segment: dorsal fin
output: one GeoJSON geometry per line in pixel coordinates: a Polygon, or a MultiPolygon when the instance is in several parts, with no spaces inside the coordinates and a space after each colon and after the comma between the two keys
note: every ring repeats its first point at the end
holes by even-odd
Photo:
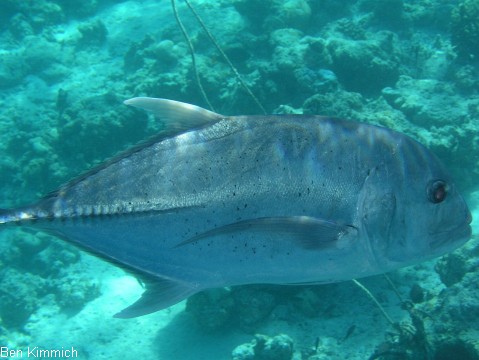
{"type": "Polygon", "coordinates": [[[140,108],[152,113],[156,118],[160,119],[164,123],[166,132],[170,132],[179,133],[204,126],[211,123],[215,123],[227,117],[197,106],[172,100],[159,98],[141,97],[137,97],[124,101],[124,104],[140,108]]]}

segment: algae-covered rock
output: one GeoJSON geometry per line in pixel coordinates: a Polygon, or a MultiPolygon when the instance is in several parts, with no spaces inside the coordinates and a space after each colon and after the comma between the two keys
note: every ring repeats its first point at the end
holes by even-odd
{"type": "Polygon", "coordinates": [[[364,0],[361,4],[361,9],[372,11],[375,22],[388,25],[397,25],[403,18],[404,4],[404,0],[364,0]]]}
{"type": "Polygon", "coordinates": [[[250,343],[242,344],[236,347],[232,352],[232,360],[255,360],[255,356],[254,349],[255,344],[256,343],[252,342],[250,343]]]}
{"type": "Polygon", "coordinates": [[[80,1],[74,0],[55,0],[61,7],[62,9],[68,17],[77,18],[83,18],[89,16],[94,15],[98,9],[99,5],[99,0],[84,0],[80,1]]]}
{"type": "Polygon", "coordinates": [[[254,339],[249,343],[243,344],[235,348],[232,353],[233,360],[291,360],[293,356],[293,340],[288,335],[282,334],[273,337],[269,337],[265,335],[257,334],[254,339]]]}
{"type": "Polygon", "coordinates": [[[399,61],[394,55],[392,42],[392,38],[386,37],[384,41],[380,43],[368,41],[355,41],[340,39],[331,40],[328,45],[333,63],[332,69],[336,74],[341,82],[347,90],[370,94],[380,91],[384,87],[393,85],[397,80],[399,76],[399,61]]]}
{"type": "Polygon", "coordinates": [[[305,101],[303,105],[304,113],[307,114],[320,114],[320,115],[337,117],[347,119],[354,119],[357,117],[354,115],[362,109],[364,100],[360,94],[352,92],[340,91],[335,92],[330,92],[322,94],[317,94],[312,96],[305,101]]]}
{"type": "Polygon", "coordinates": [[[466,259],[462,256],[454,253],[452,253],[441,258],[437,263],[435,267],[436,272],[439,274],[441,280],[446,286],[450,286],[455,284],[459,282],[463,278],[467,271],[466,259]]]}
{"type": "Polygon", "coordinates": [[[28,318],[42,305],[37,300],[46,294],[46,280],[39,276],[28,273],[24,273],[15,269],[6,267],[0,271],[0,286],[2,291],[0,293],[0,318],[3,325],[7,328],[19,328],[26,324],[28,318]]]}
{"type": "Polygon", "coordinates": [[[234,310],[234,301],[229,290],[221,288],[220,288],[203,291],[188,298],[186,306],[186,311],[193,314],[193,315],[204,330],[211,331],[217,330],[227,325],[231,320],[234,310]]]}
{"type": "Polygon", "coordinates": [[[128,144],[135,143],[147,137],[146,132],[148,121],[147,115],[142,112],[129,109],[120,105],[123,100],[111,92],[73,102],[64,109],[60,123],[58,141],[54,143],[55,152],[60,155],[60,160],[69,172],[66,177],[75,175],[83,171],[91,165],[93,161],[114,155],[117,151],[127,148],[128,144]]]}
{"type": "Polygon", "coordinates": [[[309,2],[305,0],[270,0],[266,1],[262,0],[234,0],[233,4],[239,13],[247,19],[254,30],[263,29],[267,31],[284,28],[299,29],[305,29],[309,24],[310,19],[312,15],[312,11],[309,2]]]}
{"type": "Polygon", "coordinates": [[[435,360],[449,360],[453,359],[470,360],[479,360],[479,344],[477,344],[477,341],[465,341],[461,339],[457,338],[449,339],[442,339],[436,342],[435,347],[433,358],[435,360]]]}
{"type": "Polygon", "coordinates": [[[471,60],[477,60],[479,56],[479,0],[465,0],[455,7],[452,13],[451,22],[451,38],[452,44],[456,47],[458,54],[462,59],[471,60]]]}
{"type": "Polygon", "coordinates": [[[274,29],[288,28],[301,29],[305,29],[309,24],[311,16],[311,8],[306,0],[287,0],[285,1],[281,1],[276,3],[271,14],[265,19],[265,28],[269,30],[274,29]]]}
{"type": "Polygon", "coordinates": [[[78,312],[90,301],[98,297],[100,293],[98,284],[89,276],[85,274],[80,262],[80,254],[79,250],[58,241],[54,241],[51,236],[41,232],[13,231],[7,233],[3,240],[6,244],[0,253],[0,312],[0,321],[6,328],[17,328],[22,327],[27,323],[30,316],[42,307],[53,305],[70,314],[78,312]]]}
{"type": "Polygon", "coordinates": [[[2,56],[2,66],[0,66],[0,89],[12,87],[20,84],[24,78],[29,73],[30,67],[27,63],[22,53],[17,51],[13,51],[9,52],[5,52],[2,56]]]}
{"type": "Polygon", "coordinates": [[[288,360],[292,359],[293,353],[293,340],[287,335],[281,334],[270,338],[265,336],[257,335],[256,340],[255,352],[257,359],[264,360],[288,360]]]}
{"type": "Polygon", "coordinates": [[[339,83],[337,78],[333,71],[326,69],[312,69],[308,67],[299,67],[294,70],[294,75],[299,87],[303,90],[305,94],[309,93],[313,94],[318,93],[328,93],[333,92],[339,89],[339,83]]]}
{"type": "Polygon", "coordinates": [[[82,310],[85,305],[96,298],[100,295],[100,289],[98,283],[81,273],[69,273],[65,276],[61,277],[59,280],[54,282],[54,287],[52,291],[54,294],[57,305],[63,310],[69,314],[74,314],[82,310]]]}
{"type": "Polygon", "coordinates": [[[64,51],[61,50],[61,45],[56,42],[48,40],[44,38],[34,37],[27,37],[25,40],[25,49],[23,55],[25,61],[28,65],[31,73],[38,73],[46,69],[56,62],[60,62],[63,58],[64,51]]]}
{"type": "Polygon", "coordinates": [[[457,88],[462,91],[466,93],[471,93],[475,91],[479,91],[479,70],[477,67],[470,65],[466,65],[460,67],[455,70],[453,74],[454,82],[457,88]]]}
{"type": "Polygon", "coordinates": [[[104,23],[100,20],[96,20],[90,22],[84,23],[78,26],[78,30],[81,35],[79,42],[80,45],[100,46],[104,44],[107,38],[108,31],[104,23]]]}
{"type": "Polygon", "coordinates": [[[10,32],[16,40],[20,40],[26,37],[34,34],[34,30],[29,19],[24,15],[19,13],[11,18],[9,26],[9,30],[10,32]]]}
{"type": "Polygon", "coordinates": [[[463,117],[467,114],[467,105],[456,92],[453,86],[449,83],[431,79],[415,79],[405,76],[401,76],[395,87],[396,88],[383,88],[382,95],[390,105],[404,113],[410,121],[417,125],[427,128],[434,126],[439,126],[453,123],[453,119],[457,119],[463,117]]]}
{"type": "Polygon", "coordinates": [[[409,292],[409,296],[412,302],[415,303],[420,303],[424,301],[425,297],[425,291],[422,286],[416,283],[414,284],[413,284],[409,292]]]}
{"type": "Polygon", "coordinates": [[[298,67],[298,64],[302,64],[304,60],[302,59],[307,48],[307,45],[300,42],[303,36],[301,31],[293,29],[281,29],[275,31],[271,34],[270,43],[274,48],[273,55],[273,63],[280,71],[292,71],[298,67]]]}
{"type": "Polygon", "coordinates": [[[320,296],[309,288],[304,288],[296,294],[293,299],[293,303],[298,310],[305,315],[309,317],[313,317],[317,316],[319,312],[321,299],[320,296]]]}
{"type": "Polygon", "coordinates": [[[249,287],[238,287],[233,289],[233,296],[235,300],[235,311],[239,324],[240,328],[246,331],[253,331],[261,322],[267,318],[273,309],[276,303],[275,296],[269,292],[253,286],[249,287]]]}

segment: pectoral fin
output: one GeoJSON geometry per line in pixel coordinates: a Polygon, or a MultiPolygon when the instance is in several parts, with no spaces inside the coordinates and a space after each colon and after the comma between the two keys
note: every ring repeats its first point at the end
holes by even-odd
{"type": "Polygon", "coordinates": [[[292,239],[305,249],[320,249],[338,245],[338,241],[342,239],[345,235],[357,232],[356,228],[352,226],[306,216],[292,216],[290,217],[268,217],[245,220],[215,228],[195,236],[176,245],[176,247],[182,246],[206,239],[218,236],[237,234],[244,232],[249,232],[268,233],[276,236],[280,242],[281,239],[292,239]]]}
{"type": "Polygon", "coordinates": [[[181,301],[201,290],[191,284],[174,279],[162,278],[150,278],[146,280],[142,278],[142,281],[146,289],[138,300],[133,304],[113,316],[116,318],[132,318],[145,315],[164,309],[181,301]]]}

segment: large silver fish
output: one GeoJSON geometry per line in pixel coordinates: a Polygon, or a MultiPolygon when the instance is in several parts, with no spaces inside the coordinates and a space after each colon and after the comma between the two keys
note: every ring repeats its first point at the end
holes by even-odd
{"type": "Polygon", "coordinates": [[[137,302],[115,316],[125,318],[147,314],[167,307],[197,292],[208,288],[257,283],[286,284],[329,283],[385,272],[447,253],[466,242],[471,234],[471,214],[447,171],[428,149],[405,135],[382,127],[316,116],[286,115],[226,117],[195,106],[165,99],[133,98],[124,103],[150,111],[167,123],[171,132],[135,148],[95,168],[30,206],[0,211],[0,223],[15,223],[48,231],[133,272],[145,282],[146,290],[137,302]]]}

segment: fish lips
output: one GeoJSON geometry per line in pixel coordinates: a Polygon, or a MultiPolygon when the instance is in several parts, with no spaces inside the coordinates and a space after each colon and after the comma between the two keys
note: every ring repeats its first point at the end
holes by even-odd
{"type": "Polygon", "coordinates": [[[429,236],[434,239],[430,242],[430,248],[434,251],[442,254],[453,250],[459,247],[465,243],[471,238],[472,234],[472,229],[471,225],[472,219],[472,215],[468,209],[464,222],[458,226],[454,228],[438,232],[430,232],[429,236]]]}

